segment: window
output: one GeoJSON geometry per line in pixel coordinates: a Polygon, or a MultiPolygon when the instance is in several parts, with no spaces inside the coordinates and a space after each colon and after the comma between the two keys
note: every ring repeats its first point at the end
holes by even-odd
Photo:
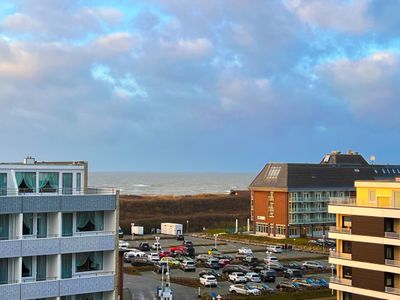
{"type": "Polygon", "coordinates": [[[394,287],[394,275],[393,273],[389,273],[385,272],[385,286],[388,287],[394,287]]]}
{"type": "Polygon", "coordinates": [[[81,191],[81,173],[77,173],[76,176],[76,191],[79,192],[81,191]]]}
{"type": "Polygon", "coordinates": [[[78,272],[98,271],[103,269],[103,252],[88,252],[84,253],[78,253],[74,256],[76,256],[76,267],[75,271],[78,272]]]}
{"type": "Polygon", "coordinates": [[[103,231],[104,229],[104,212],[102,211],[97,211],[93,212],[77,212],[76,215],[76,231],[78,232],[93,231],[103,231]]]}
{"type": "Polygon", "coordinates": [[[59,173],[55,172],[40,172],[39,175],[39,189],[40,193],[54,193],[58,191],[59,185],[59,173]]]}
{"type": "Polygon", "coordinates": [[[7,194],[7,174],[5,173],[0,173],[0,196],[8,195],[7,194]]]}
{"type": "Polygon", "coordinates": [[[385,259],[394,260],[394,246],[386,245],[384,246],[385,252],[385,259]]]}
{"type": "Polygon", "coordinates": [[[351,228],[352,226],[352,221],[351,216],[342,216],[342,226],[347,228],[351,228]]]}
{"type": "Polygon", "coordinates": [[[46,269],[47,263],[46,256],[37,256],[36,259],[36,281],[42,281],[46,280],[46,269]]]}
{"type": "Polygon", "coordinates": [[[393,232],[394,230],[394,223],[392,218],[385,218],[384,221],[384,228],[385,232],[393,232]]]}
{"type": "Polygon", "coordinates": [[[47,213],[24,213],[23,216],[23,235],[26,236],[35,236],[38,238],[46,238],[47,236],[47,213]]]}
{"type": "Polygon", "coordinates": [[[268,233],[268,224],[262,223],[256,223],[256,232],[261,233],[268,233]]]}
{"type": "Polygon", "coordinates": [[[343,278],[350,279],[352,278],[352,268],[347,266],[343,266],[343,278]]]}
{"type": "Polygon", "coordinates": [[[268,198],[268,216],[270,217],[274,217],[274,192],[270,192],[270,194],[268,198]]]}
{"type": "Polygon", "coordinates": [[[72,236],[73,228],[73,214],[71,213],[63,213],[62,216],[62,236],[72,236]]]}
{"type": "Polygon", "coordinates": [[[282,167],[270,167],[269,171],[266,177],[268,179],[276,179],[278,176],[280,172],[281,168],[282,167]]]}
{"type": "Polygon", "coordinates": [[[33,257],[23,257],[22,260],[22,277],[32,277],[33,275],[33,257]]]}
{"type": "Polygon", "coordinates": [[[343,292],[343,295],[342,299],[345,300],[352,300],[352,294],[347,292],[343,292]]]}
{"type": "Polygon", "coordinates": [[[62,176],[62,193],[65,194],[72,194],[72,173],[63,173],[62,176]]]}
{"type": "Polygon", "coordinates": [[[276,225],[276,234],[279,235],[285,235],[286,233],[286,229],[285,225],[276,225]]]}
{"type": "Polygon", "coordinates": [[[9,238],[9,215],[5,214],[4,215],[0,215],[0,240],[8,240],[9,238]]]}
{"type": "Polygon", "coordinates": [[[352,252],[352,246],[351,241],[342,241],[342,252],[345,253],[351,254],[352,252]]]}
{"type": "Polygon", "coordinates": [[[61,259],[61,278],[63,279],[72,277],[72,254],[62,254],[61,259]]]}
{"type": "Polygon", "coordinates": [[[34,172],[16,172],[15,174],[16,182],[18,187],[19,193],[35,193],[36,191],[36,173],[34,172]]]}
{"type": "Polygon", "coordinates": [[[33,213],[24,213],[23,216],[23,235],[33,235],[33,213]]]}
{"type": "Polygon", "coordinates": [[[0,285],[3,284],[7,284],[8,282],[8,258],[0,258],[0,285]]]}

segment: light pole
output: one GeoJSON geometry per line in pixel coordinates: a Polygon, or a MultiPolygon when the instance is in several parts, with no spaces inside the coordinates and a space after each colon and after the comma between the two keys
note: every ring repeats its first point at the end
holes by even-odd
{"type": "MultiPolygon", "coordinates": [[[[332,272],[331,275],[331,281],[333,281],[334,275],[334,264],[331,264],[331,268],[332,272]]],[[[332,296],[334,293],[333,288],[332,290],[332,296]]]]}
{"type": "Polygon", "coordinates": [[[270,251],[266,251],[267,255],[267,261],[268,271],[270,271],[270,256],[271,252],[270,251]]]}
{"type": "Polygon", "coordinates": [[[214,239],[215,245],[214,243],[214,248],[217,249],[217,242],[218,234],[214,234],[214,239]]]}
{"type": "Polygon", "coordinates": [[[185,233],[189,233],[189,220],[186,220],[187,227],[186,225],[187,232],[185,233]]]}
{"type": "Polygon", "coordinates": [[[156,244],[156,249],[158,255],[159,253],[159,243],[160,237],[159,236],[155,236],[156,244]]]}
{"type": "Polygon", "coordinates": [[[323,254],[325,251],[325,234],[322,235],[323,239],[323,254]]]}

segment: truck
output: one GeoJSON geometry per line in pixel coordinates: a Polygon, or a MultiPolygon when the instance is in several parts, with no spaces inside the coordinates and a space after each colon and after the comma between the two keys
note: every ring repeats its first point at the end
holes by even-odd
{"type": "Polygon", "coordinates": [[[172,223],[161,223],[161,234],[172,235],[177,236],[183,234],[183,226],[182,224],[172,223]]]}

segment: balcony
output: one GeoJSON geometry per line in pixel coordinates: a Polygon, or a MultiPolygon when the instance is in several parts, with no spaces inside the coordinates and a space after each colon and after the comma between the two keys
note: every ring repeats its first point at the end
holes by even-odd
{"type": "Polygon", "coordinates": [[[289,220],[289,224],[318,224],[335,223],[337,219],[333,218],[320,218],[316,219],[312,218],[308,219],[303,219],[305,218],[300,219],[294,218],[290,218],[289,220]]]}
{"type": "Polygon", "coordinates": [[[341,259],[350,260],[352,259],[352,254],[348,253],[338,252],[334,251],[330,251],[330,257],[333,258],[337,258],[341,259]]]}
{"type": "Polygon", "coordinates": [[[388,293],[398,295],[400,295],[400,289],[398,288],[389,287],[385,287],[385,292],[388,293]]]}
{"type": "Polygon", "coordinates": [[[329,205],[333,205],[348,206],[356,206],[356,198],[352,197],[331,197],[329,200],[329,205]]]}
{"type": "Polygon", "coordinates": [[[385,265],[397,267],[400,267],[400,261],[396,260],[385,259],[385,265]]]}
{"type": "Polygon", "coordinates": [[[60,239],[60,253],[73,253],[95,251],[101,251],[114,250],[116,243],[116,237],[114,232],[101,231],[101,232],[86,233],[69,237],[64,237],[60,239]]]}
{"type": "Polygon", "coordinates": [[[34,299],[54,297],[59,297],[59,281],[54,278],[48,278],[44,281],[37,281],[25,282],[21,283],[21,299],[34,299]]]}
{"type": "Polygon", "coordinates": [[[332,226],[330,227],[329,228],[329,232],[336,233],[347,234],[351,234],[351,228],[338,227],[332,226]]]}
{"type": "Polygon", "coordinates": [[[398,239],[400,239],[400,233],[392,232],[385,232],[385,238],[398,239]]]}
{"type": "Polygon", "coordinates": [[[0,197],[14,196],[43,196],[66,195],[114,195],[117,193],[117,189],[113,188],[101,188],[89,187],[87,188],[76,189],[68,188],[49,189],[45,190],[41,189],[37,190],[33,189],[34,190],[22,189],[0,189],[0,197]]]}
{"type": "Polygon", "coordinates": [[[353,280],[344,278],[336,277],[331,277],[330,279],[330,283],[339,284],[348,286],[352,286],[352,281],[353,280]]]}
{"type": "Polygon", "coordinates": [[[4,299],[20,299],[21,297],[20,292],[21,294],[20,284],[16,281],[14,282],[10,282],[2,284],[0,284],[0,294],[3,300],[4,299]]]}
{"type": "Polygon", "coordinates": [[[82,275],[67,279],[60,279],[60,296],[65,296],[77,294],[82,294],[98,292],[113,291],[114,289],[114,272],[100,272],[98,273],[82,274],[82,275]]]}

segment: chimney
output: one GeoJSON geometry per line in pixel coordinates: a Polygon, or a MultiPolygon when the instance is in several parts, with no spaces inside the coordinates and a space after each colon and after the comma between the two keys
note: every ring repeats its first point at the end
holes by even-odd
{"type": "Polygon", "coordinates": [[[27,156],[23,161],[24,164],[27,165],[31,165],[35,164],[35,159],[33,157],[29,156],[27,156]]]}

